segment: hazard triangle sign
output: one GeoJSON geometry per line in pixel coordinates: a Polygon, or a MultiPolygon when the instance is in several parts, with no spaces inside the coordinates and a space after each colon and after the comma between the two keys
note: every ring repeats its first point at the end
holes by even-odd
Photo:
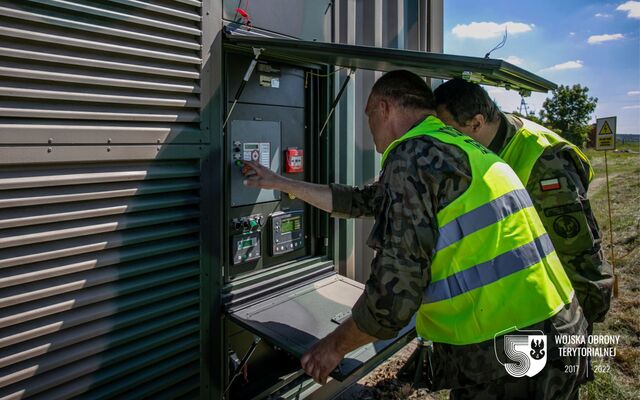
{"type": "Polygon", "coordinates": [[[599,132],[598,131],[598,135],[609,135],[613,134],[613,132],[610,127],[607,121],[605,120],[599,132]]]}
{"type": "Polygon", "coordinates": [[[616,141],[616,117],[609,117],[605,118],[598,118],[596,122],[596,150],[611,150],[615,149],[616,141]]]}

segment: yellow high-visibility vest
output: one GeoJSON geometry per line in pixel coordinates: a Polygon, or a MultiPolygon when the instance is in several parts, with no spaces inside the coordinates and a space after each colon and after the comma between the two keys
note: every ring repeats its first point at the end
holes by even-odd
{"type": "Polygon", "coordinates": [[[535,164],[546,148],[554,146],[562,143],[571,146],[573,150],[572,155],[577,162],[583,161],[588,165],[589,171],[589,182],[593,179],[594,173],[587,157],[579,148],[558,135],[554,132],[540,125],[525,119],[520,119],[524,125],[517,130],[514,136],[500,153],[499,156],[509,164],[516,173],[524,185],[527,185],[532,170],[535,164]]]}
{"type": "Polygon", "coordinates": [[[468,155],[472,176],[469,189],[436,214],[439,233],[431,268],[431,281],[424,291],[422,304],[417,314],[416,329],[418,334],[435,342],[462,345],[477,343],[493,338],[497,334],[502,334],[540,322],[554,315],[572,300],[573,289],[526,191],[515,172],[500,158],[472,139],[446,126],[437,118],[430,116],[393,143],[385,150],[382,159],[383,167],[390,151],[403,141],[424,135],[458,147],[468,155]]]}

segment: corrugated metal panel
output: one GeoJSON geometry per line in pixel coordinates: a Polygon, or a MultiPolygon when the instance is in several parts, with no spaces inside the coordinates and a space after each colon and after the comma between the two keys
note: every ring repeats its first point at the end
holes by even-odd
{"type": "Polygon", "coordinates": [[[204,139],[199,128],[200,93],[199,78],[202,39],[200,1],[163,1],[119,0],[110,1],[70,0],[0,1],[0,144],[93,143],[182,143],[201,143],[204,139]],[[33,123],[34,119],[55,120],[62,129],[50,130],[51,120],[41,124],[33,123]],[[110,135],[109,127],[117,129],[121,134],[110,135]],[[169,133],[163,123],[172,123],[169,133]]]}
{"type": "MultiPolygon", "coordinates": [[[[199,45],[196,43],[175,39],[164,36],[159,36],[121,29],[107,27],[96,24],[87,23],[65,18],[59,18],[48,15],[42,15],[38,13],[27,12],[6,7],[0,7],[0,11],[6,16],[27,21],[44,22],[52,25],[97,33],[110,36],[129,38],[137,40],[188,49],[199,49],[199,45]]],[[[195,29],[183,27],[171,24],[164,24],[159,21],[138,18],[119,13],[115,15],[112,13],[94,13],[102,17],[112,17],[129,22],[142,22],[146,25],[165,28],[185,33],[199,35],[199,31],[195,29]]],[[[42,1],[42,3],[50,3],[67,6],[66,8],[70,10],[83,12],[100,10],[94,7],[69,7],[72,3],[52,1],[42,1]]]]}
{"type": "Polygon", "coordinates": [[[50,67],[40,70],[32,66],[28,69],[19,63],[2,62],[5,65],[9,65],[13,67],[0,67],[0,74],[7,77],[23,78],[46,81],[84,84],[115,87],[156,90],[161,91],[170,91],[193,93],[199,92],[199,88],[195,85],[191,85],[187,84],[183,85],[173,84],[169,82],[161,82],[140,78],[136,80],[129,79],[109,78],[91,75],[80,75],[72,73],[58,72],[57,71],[65,71],[60,68],[50,67]]]}
{"type": "Polygon", "coordinates": [[[199,284],[200,269],[198,160],[190,161],[160,161],[141,163],[23,167],[4,167],[0,176],[0,398],[66,398],[85,393],[88,398],[111,397],[163,375],[173,371],[172,379],[197,379],[199,368],[181,369],[184,365],[197,362],[199,355],[199,284]]]}
{"type": "Polygon", "coordinates": [[[202,252],[200,239],[202,159],[209,153],[201,124],[201,1],[192,0],[0,0],[0,399],[135,398],[197,396],[201,379],[202,252]]]}

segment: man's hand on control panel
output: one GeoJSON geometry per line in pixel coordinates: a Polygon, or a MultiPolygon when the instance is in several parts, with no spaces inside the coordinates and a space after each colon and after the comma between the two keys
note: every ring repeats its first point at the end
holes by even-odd
{"type": "Polygon", "coordinates": [[[245,186],[260,189],[265,189],[278,190],[294,196],[318,208],[330,213],[332,212],[332,193],[329,185],[322,185],[286,178],[275,173],[271,170],[256,162],[242,160],[243,166],[241,171],[245,178],[243,182],[245,186]]]}
{"type": "Polygon", "coordinates": [[[271,170],[256,162],[250,161],[242,161],[243,165],[241,171],[245,178],[243,184],[248,187],[264,189],[271,189],[283,191],[283,184],[287,179],[277,174],[271,170]]]}

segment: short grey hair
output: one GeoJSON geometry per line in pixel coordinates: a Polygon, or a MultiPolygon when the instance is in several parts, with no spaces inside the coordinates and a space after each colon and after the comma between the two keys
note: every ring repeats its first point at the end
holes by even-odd
{"type": "Polygon", "coordinates": [[[435,99],[433,93],[430,88],[421,77],[407,70],[396,70],[387,73],[376,81],[371,91],[371,95],[379,96],[390,100],[398,106],[405,108],[424,110],[426,109],[435,110],[435,99]]]}

